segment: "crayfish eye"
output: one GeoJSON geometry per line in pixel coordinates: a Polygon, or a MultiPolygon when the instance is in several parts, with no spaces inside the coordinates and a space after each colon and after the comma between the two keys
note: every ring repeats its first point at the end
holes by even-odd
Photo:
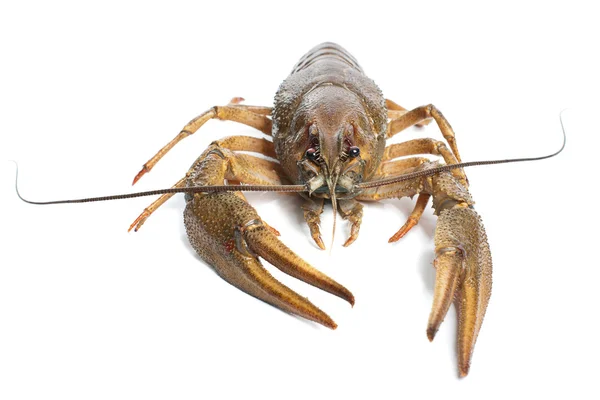
{"type": "Polygon", "coordinates": [[[311,160],[316,160],[318,156],[317,151],[315,148],[309,148],[306,152],[305,154],[306,158],[310,159],[311,160]]]}
{"type": "Polygon", "coordinates": [[[349,150],[349,156],[354,158],[360,155],[360,149],[356,146],[351,146],[349,150]]]}

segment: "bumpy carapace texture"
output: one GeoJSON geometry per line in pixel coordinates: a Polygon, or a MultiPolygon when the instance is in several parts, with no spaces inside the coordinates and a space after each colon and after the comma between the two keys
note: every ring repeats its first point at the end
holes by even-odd
{"type": "MultiPolygon", "coordinates": [[[[357,239],[363,214],[362,202],[418,195],[415,208],[404,225],[389,241],[396,241],[416,225],[430,199],[439,218],[435,234],[435,259],[436,277],[433,304],[426,333],[429,339],[433,339],[453,301],[458,313],[458,373],[464,377],[469,371],[472,353],[490,297],[492,281],[492,262],[484,228],[468,190],[468,181],[462,169],[366,189],[358,186],[362,183],[433,168],[440,164],[422,155],[440,156],[446,164],[455,164],[461,161],[453,129],[440,111],[431,104],[408,110],[385,98],[373,81],[366,76],[354,57],[336,43],[322,43],[303,56],[277,91],[274,107],[249,106],[240,104],[243,99],[235,97],[227,106],[215,106],[189,122],[176,137],[147,162],[135,178],[134,183],[150,170],[179,141],[195,132],[210,119],[235,121],[255,128],[273,139],[233,136],[213,142],[194,163],[189,171],[174,187],[232,184],[277,185],[293,183],[306,185],[309,191],[304,197],[302,208],[312,237],[319,248],[324,248],[319,224],[325,201],[332,201],[333,209],[351,224],[351,232],[345,247],[357,239]],[[426,138],[386,146],[386,139],[413,125],[422,126],[434,120],[446,141],[426,138]],[[251,153],[257,153],[272,159],[255,156],[251,153]]],[[[272,277],[259,261],[261,257],[286,273],[354,304],[354,297],[349,290],[305,262],[278,239],[278,233],[263,221],[241,192],[187,194],[184,221],[191,245],[226,281],[255,297],[286,311],[335,329],[336,324],[325,312],[272,277]]],[[[130,227],[137,230],[151,214],[173,194],[165,194],[146,209],[130,227]]]]}

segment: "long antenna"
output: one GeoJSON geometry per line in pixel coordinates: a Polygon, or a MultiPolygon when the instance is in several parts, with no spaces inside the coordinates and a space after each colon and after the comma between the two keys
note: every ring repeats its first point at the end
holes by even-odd
{"type": "Polygon", "coordinates": [[[474,166],[491,165],[510,163],[536,161],[551,158],[562,152],[566,144],[566,135],[562,118],[563,111],[559,114],[563,137],[563,143],[559,150],[551,154],[537,157],[518,158],[482,161],[474,161],[436,167],[424,170],[375,181],[366,182],[356,185],[361,189],[372,188],[396,183],[421,177],[429,176],[448,171],[458,168],[462,168],[474,166]]]}
{"type": "Polygon", "coordinates": [[[22,197],[18,189],[18,165],[14,160],[16,168],[15,190],[19,199],[29,204],[40,205],[80,203],[127,199],[131,198],[174,193],[190,193],[213,192],[240,191],[257,191],[264,192],[268,191],[285,192],[304,192],[308,190],[305,185],[227,185],[201,186],[182,188],[171,188],[154,190],[124,194],[111,195],[78,199],[58,200],[41,202],[28,200],[22,197]]]}
{"type": "MultiPolygon", "coordinates": [[[[19,199],[29,204],[40,205],[80,203],[126,199],[146,196],[159,195],[170,193],[208,193],[232,191],[247,191],[299,193],[304,192],[310,192],[308,185],[228,185],[200,186],[180,188],[170,188],[131,193],[76,199],[47,201],[43,202],[29,200],[22,197],[18,189],[18,165],[16,161],[12,161],[16,164],[15,190],[19,199]]],[[[429,176],[459,168],[463,168],[475,166],[490,165],[521,162],[537,161],[554,157],[564,150],[566,143],[566,134],[562,117],[565,108],[559,115],[563,138],[563,143],[559,150],[551,154],[537,157],[518,158],[467,162],[448,165],[444,165],[380,180],[365,182],[356,185],[357,190],[362,190],[387,185],[418,178],[429,176]]]]}

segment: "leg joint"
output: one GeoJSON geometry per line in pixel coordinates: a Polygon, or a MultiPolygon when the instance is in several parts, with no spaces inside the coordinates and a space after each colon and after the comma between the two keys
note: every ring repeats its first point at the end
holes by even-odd
{"type": "Polygon", "coordinates": [[[206,157],[207,157],[213,154],[217,155],[220,158],[224,160],[227,158],[220,147],[217,143],[213,142],[211,145],[215,144],[215,147],[208,151],[206,155],[206,157]]]}
{"type": "Polygon", "coordinates": [[[220,117],[220,112],[219,112],[221,107],[219,106],[214,106],[213,105],[212,110],[214,114],[214,118],[221,120],[222,120],[221,115],[220,117]]]}
{"type": "Polygon", "coordinates": [[[245,256],[255,258],[259,257],[253,252],[248,244],[245,236],[246,232],[264,226],[260,219],[253,219],[242,225],[236,225],[234,229],[234,235],[235,245],[238,251],[245,256]]]}
{"type": "Polygon", "coordinates": [[[466,251],[462,245],[458,244],[457,246],[452,246],[440,248],[435,251],[436,258],[444,254],[450,253],[453,254],[460,253],[461,258],[465,259],[466,257],[466,251]]]}

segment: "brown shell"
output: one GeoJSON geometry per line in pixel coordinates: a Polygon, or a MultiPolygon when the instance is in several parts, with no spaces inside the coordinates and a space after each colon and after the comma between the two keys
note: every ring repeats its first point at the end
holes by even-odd
{"type": "Polygon", "coordinates": [[[366,134],[370,136],[364,140],[372,147],[362,150],[364,155],[373,159],[367,175],[371,175],[379,164],[385,145],[385,134],[387,126],[387,111],[383,94],[373,81],[364,74],[362,69],[351,55],[339,45],[332,43],[322,43],[305,54],[295,66],[289,76],[280,86],[275,96],[273,115],[273,135],[275,150],[285,172],[292,181],[297,181],[296,163],[300,156],[298,146],[304,139],[298,135],[304,135],[302,129],[312,117],[310,113],[315,111],[311,108],[313,102],[320,100],[306,94],[318,88],[331,86],[331,90],[321,91],[315,95],[321,98],[328,95],[335,89],[343,88],[344,107],[330,107],[335,114],[355,112],[364,123],[366,134]]]}

